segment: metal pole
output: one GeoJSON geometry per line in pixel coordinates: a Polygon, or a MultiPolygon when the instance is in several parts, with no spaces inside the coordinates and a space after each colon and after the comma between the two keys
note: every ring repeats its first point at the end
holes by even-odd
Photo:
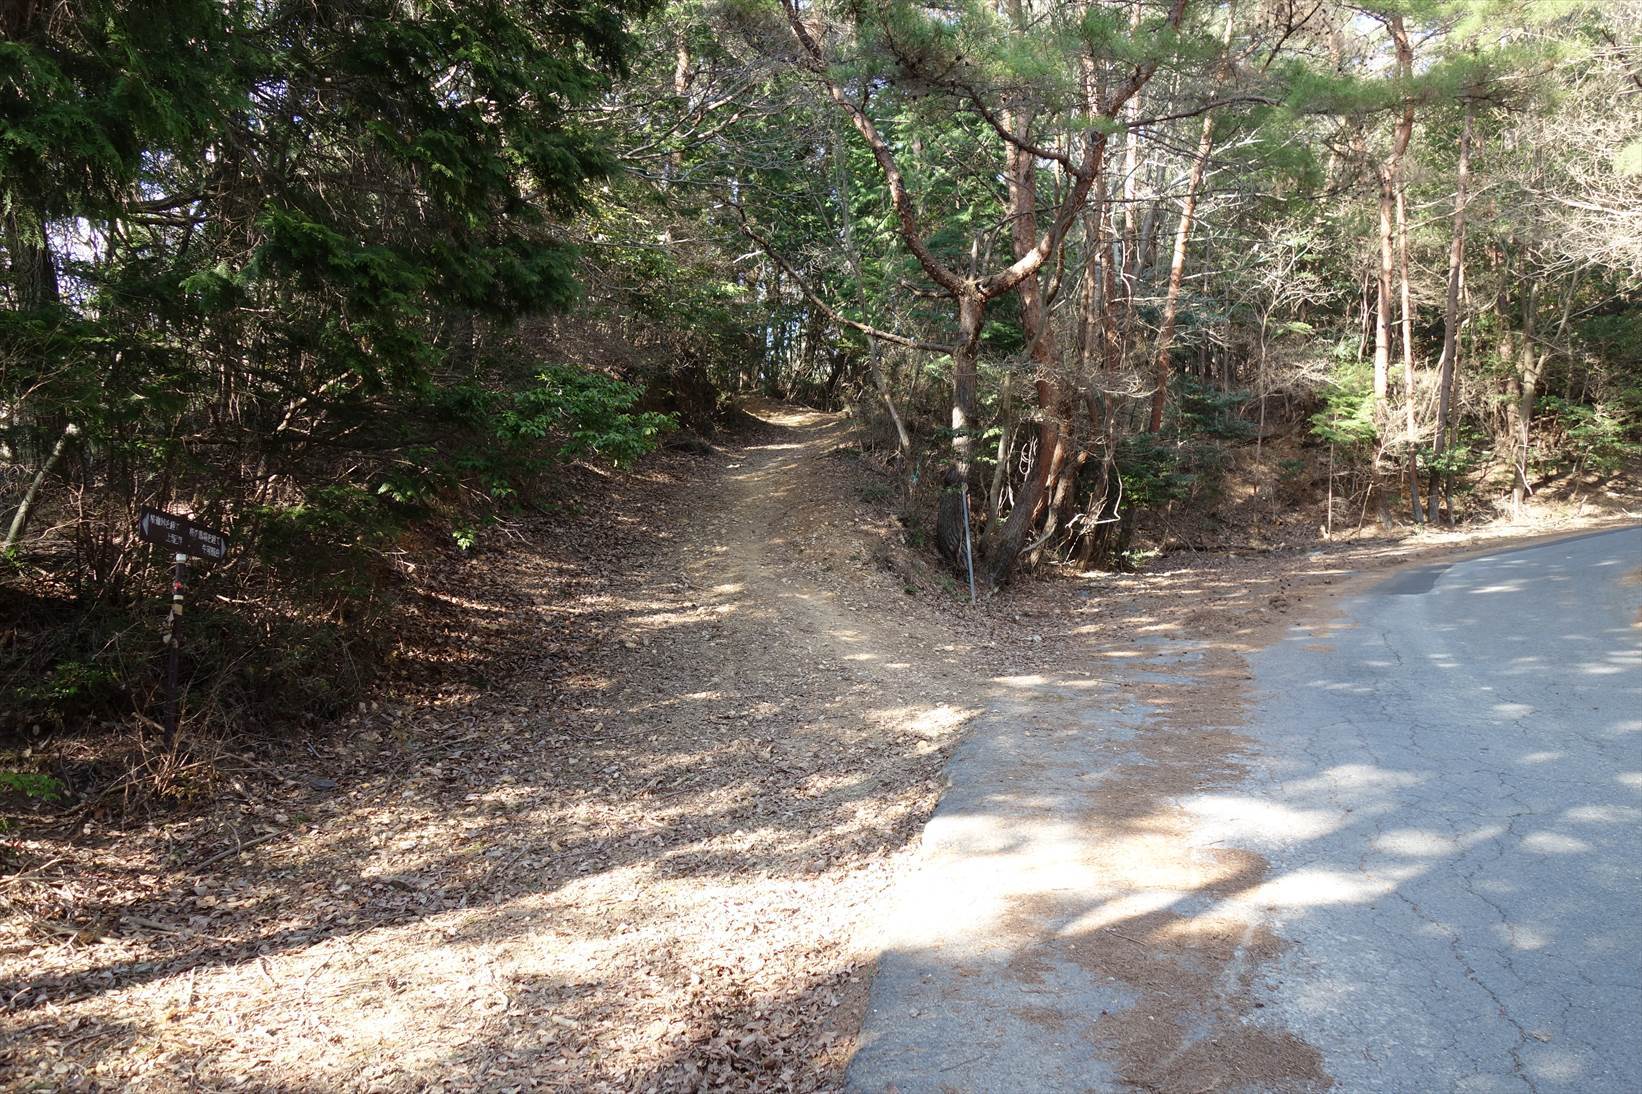
{"type": "Polygon", "coordinates": [[[184,586],[188,556],[178,552],[174,557],[174,568],[171,604],[165,641],[167,648],[165,713],[165,749],[171,753],[176,747],[178,732],[178,663],[179,659],[178,638],[179,621],[183,611],[184,586]]]}
{"type": "Polygon", "coordinates": [[[971,543],[967,494],[967,480],[962,484],[961,495],[961,502],[963,510],[964,526],[964,541],[968,582],[972,605],[976,603],[976,594],[971,543]]]}

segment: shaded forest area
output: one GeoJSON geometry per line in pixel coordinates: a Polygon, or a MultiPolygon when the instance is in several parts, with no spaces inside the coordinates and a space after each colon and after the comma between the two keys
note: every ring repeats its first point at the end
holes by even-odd
{"type": "Polygon", "coordinates": [[[750,393],[852,412],[860,452],[883,467],[907,545],[985,592],[1064,566],[1123,570],[1173,547],[1310,542],[1368,531],[1522,517],[1545,492],[1602,498],[1642,454],[1642,0],[1104,0],[978,4],[339,2],[28,0],[0,13],[0,531],[0,730],[10,737],[0,776],[15,795],[110,795],[139,776],[166,795],[188,795],[188,767],[159,733],[160,634],[170,567],[133,529],[145,505],[188,514],[230,534],[228,560],[195,570],[186,618],[184,742],[275,736],[338,719],[427,640],[417,608],[435,575],[458,604],[463,572],[546,522],[602,527],[617,518],[606,483],[662,445],[704,451],[750,393]],[[117,759],[74,766],[74,741],[122,741],[117,759]]]}

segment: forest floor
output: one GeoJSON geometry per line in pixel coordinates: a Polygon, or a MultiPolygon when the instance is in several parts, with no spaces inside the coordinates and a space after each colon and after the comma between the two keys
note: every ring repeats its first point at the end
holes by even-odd
{"type": "MultiPolygon", "coordinates": [[[[12,842],[17,871],[0,880],[0,1081],[23,1088],[458,1089],[656,1090],[837,1088],[856,1042],[888,894],[915,866],[952,747],[1009,683],[1064,671],[1097,678],[1115,694],[1172,638],[1197,643],[1199,683],[1171,713],[1172,726],[1196,725],[1272,626],[1313,610],[1378,568],[1521,535],[1526,530],[1429,534],[1419,546],[1387,540],[1268,554],[1174,556],[1143,575],[1061,575],[970,609],[953,585],[901,549],[883,478],[855,455],[841,417],[770,405],[756,434],[711,457],[680,457],[612,492],[612,513],[475,560],[485,573],[453,582],[433,599],[480,621],[468,655],[485,661],[484,684],[366,708],[335,739],[264,765],[213,806],[135,827],[78,815],[74,828],[21,832],[12,842]]],[[[1125,809],[1165,808],[1172,784],[1202,774],[1160,739],[1155,785],[1124,784],[1125,809]]],[[[1160,840],[1136,846],[1114,870],[1168,869],[1160,840]]],[[[1190,748],[1229,748],[1219,719],[1190,748]]],[[[1232,769],[1212,756],[1191,759],[1217,779],[1232,769]]]]}

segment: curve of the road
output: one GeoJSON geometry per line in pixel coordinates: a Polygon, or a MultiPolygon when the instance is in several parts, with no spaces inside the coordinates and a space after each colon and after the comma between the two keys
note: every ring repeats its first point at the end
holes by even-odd
{"type": "Polygon", "coordinates": [[[1642,1090],[1642,627],[1642,528],[1630,528],[1405,572],[1346,607],[1348,625],[1323,646],[1300,633],[1252,658],[1264,697],[1248,727],[1263,759],[1235,809],[1222,809],[1224,835],[1265,855],[1283,884],[1270,895],[1275,930],[1294,944],[1279,963],[1269,1001],[1275,1019],[1318,1048],[1339,1089],[1353,1091],[1526,1091],[1633,1092],[1642,1090]]]}
{"type": "Polygon", "coordinates": [[[1407,570],[1340,603],[1333,619],[1295,626],[1248,660],[1191,652],[1152,667],[1149,688],[1121,694],[1097,680],[1009,682],[951,762],[949,791],[926,832],[924,863],[896,895],[850,1085],[855,1091],[1285,1090],[1632,1093],[1642,1088],[1642,526],[1407,570]]]}

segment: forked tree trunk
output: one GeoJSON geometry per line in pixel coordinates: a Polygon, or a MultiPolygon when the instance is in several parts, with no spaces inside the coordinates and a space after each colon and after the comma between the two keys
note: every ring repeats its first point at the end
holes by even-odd
{"type": "MultiPolygon", "coordinates": [[[[1039,412],[1037,456],[1025,487],[999,529],[989,530],[990,579],[994,585],[1006,579],[1065,461],[1064,432],[1060,421],[1059,392],[1052,376],[1059,355],[1054,332],[1049,321],[1038,277],[1035,273],[1023,279],[1017,287],[1023,329],[1028,345],[1039,412]]],[[[1037,206],[1036,157],[1014,145],[1008,149],[1008,183],[1013,254],[1017,262],[1031,253],[1037,242],[1036,210],[1037,206]]],[[[1030,116],[1014,120],[1014,128],[1024,138],[1030,126],[1030,116]]]]}
{"type": "MultiPolygon", "coordinates": [[[[1038,146],[1022,147],[1017,136],[977,99],[976,105],[983,118],[996,129],[1006,146],[1059,162],[1071,178],[1046,230],[1039,234],[1031,250],[1004,269],[985,275],[977,268],[960,274],[934,253],[921,225],[917,203],[912,197],[893,148],[872,119],[835,78],[830,63],[797,0],[782,0],[783,11],[799,51],[799,63],[849,119],[865,142],[886,184],[901,240],[931,280],[956,302],[959,336],[950,353],[953,371],[952,430],[952,463],[945,476],[937,515],[936,540],[943,555],[956,561],[967,529],[966,492],[973,461],[978,353],[982,319],[987,302],[1018,287],[1024,279],[1033,278],[1060,246],[1086,201],[1099,158],[1104,155],[1106,138],[1091,131],[1085,134],[1081,159],[1038,146]]],[[[1156,71],[1159,62],[1151,59],[1136,65],[1112,103],[1108,119],[1127,104],[1156,71]]],[[[1171,0],[1166,20],[1169,29],[1179,31],[1187,0],[1171,0]]]]}

